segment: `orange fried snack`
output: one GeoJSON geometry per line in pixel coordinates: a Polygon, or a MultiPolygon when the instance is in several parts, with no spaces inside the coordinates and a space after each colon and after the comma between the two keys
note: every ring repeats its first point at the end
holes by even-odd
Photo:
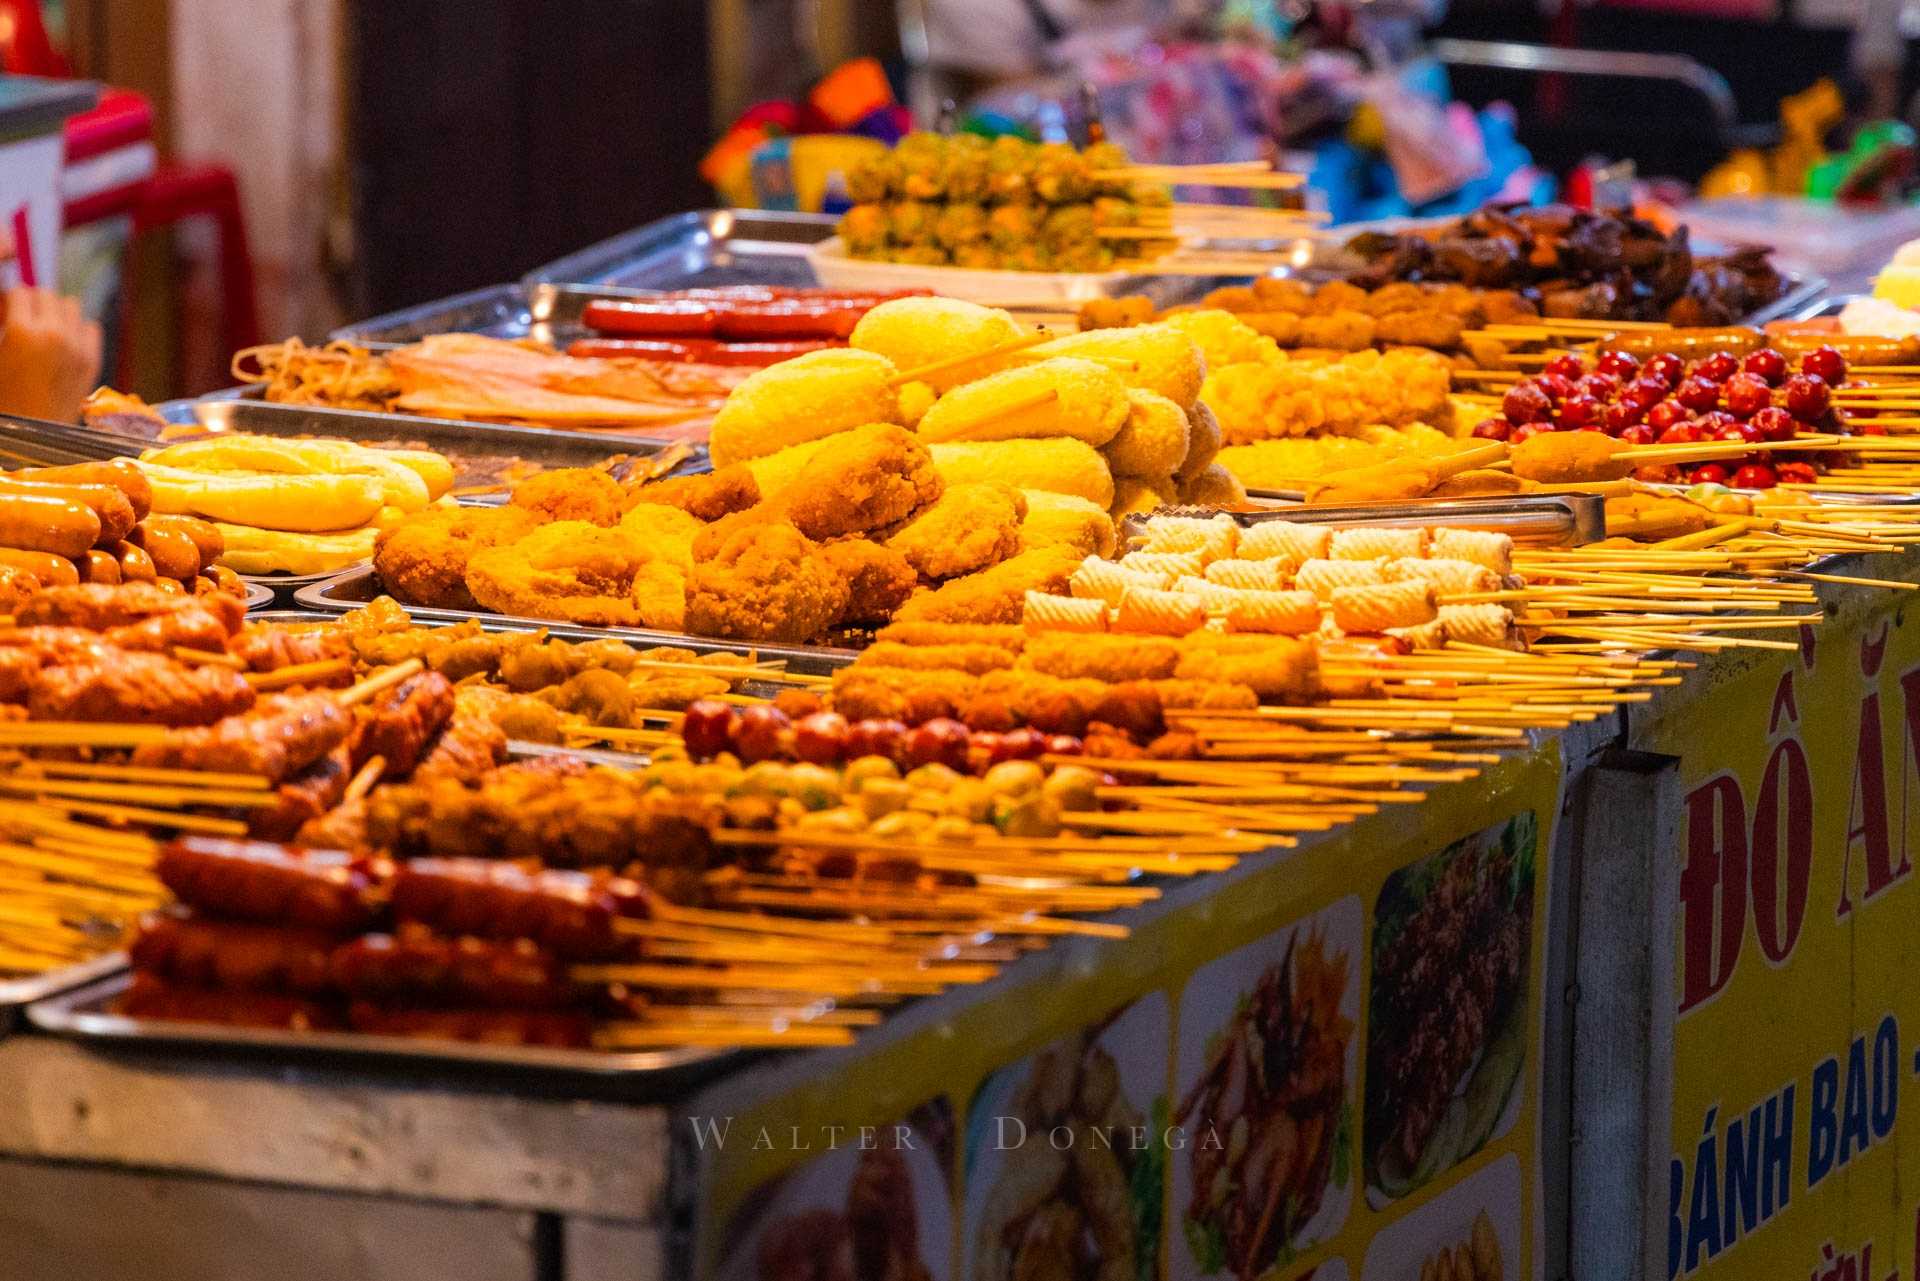
{"type": "Polygon", "coordinates": [[[1027,500],[1016,488],[982,482],[954,484],[886,540],[888,546],[903,555],[923,577],[939,581],[973,573],[1003,560],[1019,551],[1020,529],[1027,512],[1027,500]]]}
{"type": "Polygon", "coordinates": [[[734,531],[709,558],[697,560],[687,582],[685,625],[693,633],[718,637],[792,643],[811,641],[842,617],[850,600],[850,585],[815,544],[790,523],[776,522],[754,525],[734,531]]]}
{"type": "Polygon", "coordinates": [[[741,463],[706,474],[670,478],[651,482],[630,490],[631,501],[677,507],[703,521],[711,522],[755,506],[762,497],[753,470],[741,463]]]}
{"type": "Polygon", "coordinates": [[[405,603],[444,609],[474,610],[481,608],[465,584],[469,560],[475,553],[525,537],[545,523],[542,515],[521,507],[429,508],[380,533],[375,542],[374,564],[387,591],[405,603]]]}
{"type": "Polygon", "coordinates": [[[1051,594],[1066,594],[1068,582],[1081,563],[1080,553],[1066,547],[1052,546],[1024,552],[983,571],[949,581],[937,589],[916,596],[898,609],[895,618],[907,622],[933,622],[1007,624],[1021,622],[1026,592],[1035,591],[1051,594]]]}
{"type": "Polygon", "coordinates": [[[1618,457],[1628,446],[1598,431],[1575,431],[1571,432],[1544,432],[1529,438],[1511,449],[1512,473],[1524,479],[1545,484],[1579,483],[1623,479],[1632,473],[1632,461],[1618,457]]]}
{"type": "Polygon", "coordinates": [[[633,502],[624,489],[605,472],[587,468],[566,468],[535,474],[515,486],[510,501],[512,506],[533,511],[550,520],[577,520],[604,527],[615,525],[633,502]]]}
{"type": "Polygon", "coordinates": [[[940,496],[943,486],[926,446],[912,432],[887,424],[870,424],[842,434],[803,467],[780,500],[788,520],[807,537],[820,540],[873,530],[902,521],[940,496]]]}
{"type": "Polygon", "coordinates": [[[918,577],[912,565],[897,551],[858,536],[830,541],[820,548],[821,557],[847,584],[850,598],[838,622],[851,624],[884,622],[908,599],[918,584],[918,577]]]}

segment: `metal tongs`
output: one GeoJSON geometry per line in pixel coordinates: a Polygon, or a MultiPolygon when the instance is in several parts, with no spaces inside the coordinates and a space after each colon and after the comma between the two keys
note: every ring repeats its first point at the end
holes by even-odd
{"type": "Polygon", "coordinates": [[[147,443],[84,427],[0,414],[0,462],[8,466],[55,466],[133,456],[147,443]]]}
{"type": "MultiPolygon", "coordinates": [[[[1505,496],[1316,506],[1292,505],[1253,512],[1226,512],[1244,526],[1274,520],[1347,527],[1412,525],[1483,530],[1508,534],[1520,546],[1575,546],[1606,538],[1605,498],[1595,494],[1509,495],[1505,496]]],[[[1217,508],[1183,505],[1162,507],[1153,514],[1200,517],[1222,514],[1217,508]]],[[[1123,522],[1129,535],[1137,534],[1142,517],[1132,516],[1123,522]]]]}

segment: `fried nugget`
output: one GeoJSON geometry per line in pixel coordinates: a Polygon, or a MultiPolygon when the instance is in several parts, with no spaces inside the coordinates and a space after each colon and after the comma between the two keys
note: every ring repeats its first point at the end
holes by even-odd
{"type": "Polygon", "coordinates": [[[903,520],[939,497],[944,486],[925,445],[912,433],[890,424],[871,424],[843,434],[831,448],[808,462],[778,502],[790,522],[810,539],[823,540],[846,534],[862,533],[903,520]]]}
{"type": "Polygon", "coordinates": [[[606,472],[588,468],[565,468],[536,474],[516,484],[509,503],[556,521],[583,521],[600,527],[610,527],[616,524],[632,502],[625,489],[606,472]]]}
{"type": "Polygon", "coordinates": [[[474,553],[526,537],[544,524],[541,514],[520,507],[434,508],[409,517],[391,529],[380,532],[375,543],[374,564],[388,592],[406,603],[444,609],[475,610],[480,608],[464,582],[469,560],[474,553]]]}
{"type": "Polygon", "coordinates": [[[1105,509],[1113,500],[1114,480],[1103,456],[1083,441],[1067,438],[934,444],[930,450],[936,467],[949,486],[970,482],[995,482],[1023,489],[1038,489],[1082,497],[1105,509]]]}
{"type": "Polygon", "coordinates": [[[690,569],[693,559],[692,548],[696,537],[707,529],[695,516],[677,507],[642,501],[618,521],[618,528],[629,534],[660,558],[690,569]]]}
{"type": "Polygon", "coordinates": [[[825,543],[819,551],[833,571],[846,581],[850,598],[838,622],[845,624],[868,624],[886,621],[918,586],[918,575],[906,558],[896,551],[862,537],[848,537],[825,543]]]}
{"type": "Polygon", "coordinates": [[[784,522],[786,518],[782,507],[778,503],[764,502],[751,508],[730,514],[701,528],[695,535],[691,544],[692,557],[696,561],[711,560],[736,532],[750,527],[784,522]]]}
{"type": "Polygon", "coordinates": [[[1121,430],[1102,450],[1115,477],[1160,478],[1170,476],[1183,465],[1188,453],[1190,429],[1188,417],[1177,404],[1151,391],[1128,390],[1129,413],[1121,430]]]}
{"type": "Polygon", "coordinates": [[[594,625],[641,625],[641,615],[633,600],[636,579],[648,573],[650,598],[671,584],[678,569],[663,561],[659,569],[647,571],[656,556],[633,536],[619,529],[605,529],[580,520],[546,524],[517,542],[480,551],[471,557],[466,570],[467,588],[482,607],[504,614],[594,625]]]}
{"type": "Polygon", "coordinates": [[[1182,501],[1192,504],[1225,508],[1233,508],[1244,504],[1247,500],[1245,486],[1223,465],[1215,461],[1179,487],[1182,501]]]}
{"type": "Polygon", "coordinates": [[[709,435],[709,454],[718,469],[866,424],[894,422],[898,415],[897,397],[889,381],[896,372],[891,362],[876,353],[847,349],[829,349],[809,353],[756,371],[733,391],[716,416],[709,435]]]}
{"type": "Polygon", "coordinates": [[[1066,547],[1083,556],[1110,556],[1115,549],[1117,534],[1112,520],[1105,509],[1084,498],[1024,488],[1021,492],[1027,503],[1027,515],[1019,529],[1019,551],[1024,552],[1051,546],[1066,547]]]}
{"type": "Polygon", "coordinates": [[[1026,500],[1017,489],[993,483],[968,483],[948,487],[938,500],[921,511],[885,540],[888,547],[901,554],[924,577],[940,581],[972,573],[1004,560],[1019,551],[1020,527],[1028,511],[1026,500]]]}
{"type": "Polygon", "coordinates": [[[938,589],[912,597],[895,613],[898,620],[910,622],[967,622],[1001,624],[1018,623],[1022,618],[1026,591],[1064,594],[1069,580],[1082,558],[1069,548],[1049,547],[1015,556],[981,572],[951,580],[938,589]]]}
{"type": "Polygon", "coordinates": [[[664,479],[640,486],[630,491],[630,501],[645,504],[658,504],[682,509],[701,521],[710,522],[753,506],[761,500],[761,492],[753,470],[744,464],[737,464],[706,474],[664,479]]]}
{"type": "Polygon", "coordinates": [[[792,524],[776,521],[735,530],[709,559],[697,561],[687,581],[685,624],[690,632],[717,637],[795,643],[814,639],[844,614],[850,598],[849,585],[814,544],[792,524]]]}

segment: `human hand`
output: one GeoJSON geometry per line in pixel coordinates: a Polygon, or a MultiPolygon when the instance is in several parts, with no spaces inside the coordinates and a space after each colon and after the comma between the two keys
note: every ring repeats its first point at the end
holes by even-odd
{"type": "Polygon", "coordinates": [[[77,301],[45,290],[21,287],[0,294],[0,412],[58,422],[76,422],[84,399],[99,377],[102,343],[100,326],[84,318],[77,301]]]}

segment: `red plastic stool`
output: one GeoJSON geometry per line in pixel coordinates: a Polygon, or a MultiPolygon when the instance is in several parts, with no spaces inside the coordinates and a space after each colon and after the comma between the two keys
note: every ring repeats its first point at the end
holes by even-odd
{"type": "MultiPolygon", "coordinates": [[[[218,261],[222,307],[222,341],[227,354],[255,345],[260,340],[254,274],[235,177],[229,167],[213,164],[165,164],[138,190],[131,207],[136,245],[143,233],[168,228],[191,217],[210,217],[214,222],[219,242],[218,261]]],[[[123,314],[130,318],[134,313],[132,285],[138,275],[130,270],[123,298],[123,314]]],[[[129,344],[123,345],[117,374],[123,386],[130,380],[129,344]]]]}

